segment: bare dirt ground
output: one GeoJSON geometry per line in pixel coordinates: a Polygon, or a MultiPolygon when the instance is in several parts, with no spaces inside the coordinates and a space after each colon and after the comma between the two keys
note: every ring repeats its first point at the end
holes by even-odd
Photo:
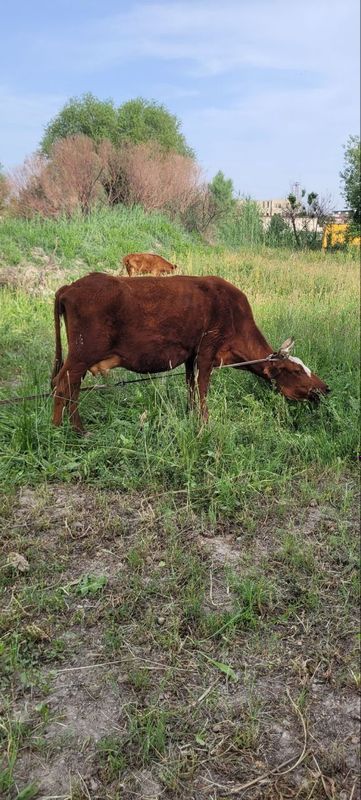
{"type": "Polygon", "coordinates": [[[3,499],[1,576],[3,583],[1,672],[1,739],[4,750],[2,788],[4,798],[149,799],[213,800],[233,797],[356,800],[360,714],[358,695],[360,680],[357,655],[357,583],[355,575],[357,548],[357,508],[312,505],[283,519],[265,519],[252,533],[239,524],[210,527],[183,509],[161,514],[157,499],[134,497],[67,484],[32,488],[3,499]]]}
{"type": "MultiPolygon", "coordinates": [[[[69,270],[66,270],[62,267],[60,259],[55,254],[47,255],[41,247],[33,247],[31,253],[30,260],[23,260],[19,265],[10,265],[0,261],[0,287],[5,287],[14,290],[22,290],[35,297],[42,296],[53,296],[55,291],[65,280],[69,280],[69,270]]],[[[71,271],[78,276],[90,271],[88,267],[81,259],[76,259],[73,263],[71,271]]]]}

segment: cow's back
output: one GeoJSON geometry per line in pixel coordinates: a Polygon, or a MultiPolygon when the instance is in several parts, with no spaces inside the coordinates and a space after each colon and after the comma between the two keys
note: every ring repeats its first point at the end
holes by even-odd
{"type": "Polygon", "coordinates": [[[171,276],[164,282],[155,277],[141,276],[135,281],[129,277],[120,277],[102,273],[92,273],[79,279],[65,288],[61,293],[61,303],[75,317],[81,317],[89,326],[106,325],[117,330],[137,330],[140,336],[144,332],[158,329],[171,331],[178,327],[184,338],[187,330],[191,339],[206,330],[216,330],[225,335],[228,329],[232,330],[237,317],[251,312],[248,302],[244,294],[230,283],[216,276],[203,277],[193,276],[171,276]]]}

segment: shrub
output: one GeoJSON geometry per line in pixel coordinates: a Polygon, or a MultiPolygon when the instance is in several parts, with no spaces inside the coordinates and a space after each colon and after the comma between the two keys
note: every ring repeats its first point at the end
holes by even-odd
{"type": "Polygon", "coordinates": [[[108,140],[103,141],[97,146],[88,136],[78,135],[59,140],[52,146],[49,156],[35,155],[26,160],[23,166],[13,171],[11,181],[15,212],[23,216],[31,216],[37,213],[46,216],[72,215],[76,212],[86,214],[97,205],[102,203],[113,205],[120,203],[128,205],[141,205],[147,211],[162,210],[172,217],[182,219],[190,207],[195,207],[204,198],[205,186],[202,181],[200,168],[193,159],[172,151],[166,152],[153,143],[130,145],[118,149],[108,140]]]}
{"type": "Polygon", "coordinates": [[[11,178],[15,212],[23,216],[31,216],[37,213],[48,217],[64,214],[69,216],[77,212],[88,213],[104,196],[104,190],[100,179],[105,167],[96,151],[95,144],[86,136],[78,135],[59,140],[52,147],[49,159],[40,155],[35,155],[27,159],[23,166],[13,171],[11,178]]]}
{"type": "Polygon", "coordinates": [[[10,187],[9,182],[5,175],[3,174],[1,164],[0,167],[0,214],[4,210],[10,193],[10,187]]]}
{"type": "Polygon", "coordinates": [[[284,246],[291,247],[293,246],[293,237],[291,229],[280,214],[274,214],[271,218],[270,224],[267,230],[265,237],[266,244],[272,247],[284,246]]]}

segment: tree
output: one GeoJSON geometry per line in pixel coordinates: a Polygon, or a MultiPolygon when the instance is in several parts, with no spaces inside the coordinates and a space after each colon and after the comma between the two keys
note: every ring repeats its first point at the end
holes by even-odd
{"type": "Polygon", "coordinates": [[[194,158],[194,153],[187,144],[184,136],[181,132],[181,124],[177,117],[169,112],[164,105],[141,98],[137,98],[124,103],[118,110],[118,142],[130,142],[134,144],[153,142],[157,143],[161,149],[168,151],[172,150],[183,156],[194,158]]]}
{"type": "Polygon", "coordinates": [[[353,220],[357,225],[361,224],[361,157],[360,136],[354,135],[349,137],[348,141],[344,147],[345,152],[344,157],[344,168],[340,175],[343,184],[343,188],[342,192],[348,206],[352,213],[353,220]]]}
{"type": "Polygon", "coordinates": [[[232,179],[227,179],[222,171],[218,171],[208,186],[204,186],[198,197],[194,208],[195,212],[194,218],[197,219],[196,229],[200,232],[204,233],[208,228],[211,228],[211,233],[222,235],[222,227],[228,222],[233,221],[234,215],[236,211],[236,201],[234,197],[234,188],[232,179]]]}
{"type": "Polygon", "coordinates": [[[290,192],[287,198],[287,206],[283,214],[284,218],[290,222],[293,232],[296,245],[299,249],[304,245],[312,246],[316,243],[318,228],[322,226],[328,221],[331,210],[331,203],[329,199],[319,197],[317,193],[313,192],[306,194],[306,190],[302,189],[300,196],[290,192]]]}
{"type": "Polygon", "coordinates": [[[108,139],[113,143],[117,142],[118,130],[118,113],[112,100],[101,101],[90,93],[86,93],[80,98],[74,97],[69,100],[58,114],[47,124],[40,146],[42,153],[49,155],[52,146],[57,140],[80,134],[87,136],[95,142],[99,142],[103,139],[108,139]]]}
{"type": "Polygon", "coordinates": [[[181,124],[177,117],[171,114],[164,106],[153,101],[147,101],[141,98],[131,100],[116,108],[112,100],[101,101],[89,92],[78,98],[71,98],[56,116],[47,126],[39,148],[43,154],[49,155],[51,148],[56,141],[71,136],[83,134],[91,139],[97,144],[106,139],[117,147],[126,143],[138,144],[153,142],[165,151],[174,151],[182,155],[194,158],[194,153],[188,146],[184,136],[181,132],[181,124]]]}
{"type": "Polygon", "coordinates": [[[223,213],[227,213],[235,205],[234,192],[234,188],[232,179],[226,179],[222,171],[218,171],[209,185],[210,191],[219,210],[223,213]]]}

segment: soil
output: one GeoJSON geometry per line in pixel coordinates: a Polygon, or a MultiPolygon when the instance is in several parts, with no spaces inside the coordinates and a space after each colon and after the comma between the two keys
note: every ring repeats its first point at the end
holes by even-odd
{"type": "MultiPolygon", "coordinates": [[[[107,605],[119,603],[119,597],[126,593],[130,578],[128,558],[130,548],[146,540],[149,544],[142,578],[145,586],[166,555],[167,538],[150,498],[133,497],[72,485],[23,489],[11,502],[4,526],[4,555],[17,549],[29,561],[29,571],[21,580],[31,582],[35,568],[56,563],[57,572],[49,575],[50,585],[65,587],[65,596],[85,575],[106,577],[106,605],[96,595],[76,596],[69,604],[69,613],[61,611],[61,631],[57,631],[58,619],[43,620],[49,648],[60,634],[67,655],[60,663],[42,664],[34,687],[18,687],[10,699],[14,718],[33,725],[42,706],[47,709],[39,743],[35,733],[19,752],[15,773],[18,790],[33,782],[38,786],[38,800],[53,797],[123,798],[212,800],[234,796],[248,798],[357,798],[360,709],[356,688],[332,673],[321,655],[315,656],[316,641],[325,631],[307,633],[312,620],[289,626],[271,647],[265,650],[260,639],[250,634],[244,648],[232,642],[228,653],[239,680],[235,683],[216,672],[211,678],[191,660],[184,676],[184,666],[190,645],[186,635],[179,653],[154,648],[138,620],[128,620],[121,632],[125,638],[118,654],[109,655],[105,637],[107,605]],[[146,709],[156,696],[158,707],[171,713],[172,725],[177,726],[175,712],[186,717],[193,703],[199,732],[197,747],[189,721],[171,734],[165,755],[143,766],[128,766],[117,780],[102,768],[98,745],[107,737],[126,738],[130,706],[136,702],[146,709]],[[129,679],[130,671],[144,668],[150,673],[150,684],[137,695],[129,679]],[[176,787],[164,778],[167,758],[184,766],[176,787]],[[288,760],[289,773],[258,779],[288,760]],[[212,705],[202,697],[214,682],[216,694],[212,705]],[[159,693],[159,683],[174,666],[173,678],[159,693]],[[258,782],[246,789],[236,787],[257,778],[258,782]],[[307,756],[294,768],[305,744],[307,756]]],[[[223,534],[216,528],[205,532],[185,530],[184,539],[195,546],[213,578],[204,606],[210,611],[231,608],[233,595],[225,578],[225,565],[243,574],[250,545],[237,528],[223,534]]],[[[333,510],[311,506],[292,523],[292,530],[305,538],[316,535],[319,528],[335,519],[333,510]]],[[[267,551],[274,554],[276,538],[275,528],[269,520],[251,547],[254,563],[261,563],[267,551]]],[[[169,624],[163,608],[158,626],[169,624]]]]}

